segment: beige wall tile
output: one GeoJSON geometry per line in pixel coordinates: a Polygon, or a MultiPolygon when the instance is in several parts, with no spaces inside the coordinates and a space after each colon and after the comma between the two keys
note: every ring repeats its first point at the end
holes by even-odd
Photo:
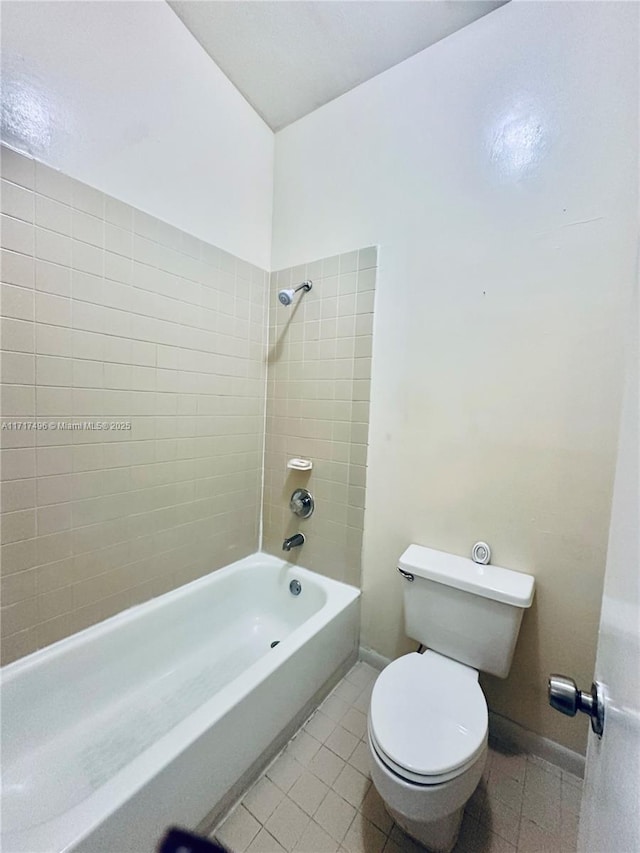
{"type": "Polygon", "coordinates": [[[1,300],[2,316],[29,321],[34,319],[34,295],[32,289],[4,284],[3,283],[0,296],[1,300]]]}
{"type": "Polygon", "coordinates": [[[35,187],[38,195],[54,199],[67,205],[71,204],[72,194],[73,180],[60,172],[36,161],[35,166],[35,187]]]}
{"type": "Polygon", "coordinates": [[[24,479],[4,482],[1,485],[1,506],[3,512],[10,512],[15,510],[26,509],[35,506],[36,487],[36,483],[35,479],[24,479]]]}
{"type": "Polygon", "coordinates": [[[37,259],[69,267],[71,259],[71,241],[68,236],[38,227],[35,230],[35,255],[37,259]]]}
{"type": "Polygon", "coordinates": [[[26,352],[33,352],[34,348],[34,327],[32,322],[25,321],[2,317],[0,331],[0,340],[3,351],[26,352]]]}
{"type": "Polygon", "coordinates": [[[67,267],[41,260],[35,261],[35,288],[39,290],[57,294],[61,296],[71,296],[71,270],[67,267]]]}
{"type": "Polygon", "coordinates": [[[306,541],[302,549],[290,553],[288,558],[323,574],[359,586],[360,577],[368,421],[368,406],[364,403],[369,397],[371,334],[354,335],[362,313],[373,310],[377,250],[373,247],[314,262],[306,266],[272,273],[270,286],[272,305],[276,305],[278,289],[295,285],[313,272],[313,289],[288,310],[278,306],[271,311],[269,371],[267,402],[264,514],[264,549],[281,556],[282,540],[298,530],[305,533],[306,541]],[[289,510],[289,496],[298,485],[310,489],[316,500],[316,511],[310,519],[298,521],[289,510]],[[314,468],[309,474],[287,471],[286,462],[294,455],[313,459],[314,468]],[[359,258],[362,271],[366,269],[367,293],[357,297],[359,258]]]}
{"type": "Polygon", "coordinates": [[[1,517],[0,528],[3,543],[9,543],[33,538],[36,534],[35,515],[35,510],[30,509],[13,512],[3,512],[1,517]]]}
{"type": "Polygon", "coordinates": [[[0,191],[3,201],[3,212],[10,216],[32,224],[34,220],[34,196],[33,192],[18,185],[2,180],[1,182],[0,191]]]}
{"type": "Polygon", "coordinates": [[[0,451],[0,458],[2,477],[2,481],[30,478],[35,476],[35,450],[30,448],[20,448],[16,449],[4,449],[0,451]]]}
{"type": "Polygon", "coordinates": [[[0,150],[0,171],[3,178],[22,187],[29,189],[33,189],[35,180],[35,161],[16,152],[9,148],[3,146],[0,150]]]}
{"type": "Polygon", "coordinates": [[[70,236],[72,232],[72,209],[66,205],[39,193],[35,197],[35,224],[41,228],[59,233],[66,236],[70,236]]]}
{"type": "Polygon", "coordinates": [[[35,279],[34,270],[34,261],[32,257],[4,249],[0,249],[0,272],[1,278],[4,283],[17,285],[23,287],[33,288],[35,279]]]}
{"type": "Polygon", "coordinates": [[[88,421],[130,421],[132,430],[98,432],[90,430],[2,431],[3,571],[5,598],[3,664],[144,600],[257,550],[262,463],[266,322],[268,274],[39,163],[2,148],[3,205],[2,292],[2,347],[3,415],[65,423],[88,421]]]}
{"type": "Polygon", "coordinates": [[[34,229],[32,224],[23,221],[4,214],[3,213],[0,223],[0,239],[2,248],[27,255],[33,255],[35,242],[34,229]]]}

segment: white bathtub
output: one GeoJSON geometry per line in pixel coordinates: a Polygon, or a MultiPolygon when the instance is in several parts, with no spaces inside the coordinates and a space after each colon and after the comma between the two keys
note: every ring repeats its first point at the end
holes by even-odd
{"type": "Polygon", "coordinates": [[[357,656],[359,590],[266,555],[255,554],[163,596],[125,612],[4,668],[2,681],[2,744],[3,788],[1,849],[5,852],[73,851],[151,853],[168,824],[195,827],[216,811],[242,779],[267,760],[290,726],[357,656]],[[302,583],[301,595],[291,595],[289,584],[294,577],[302,583]]]}

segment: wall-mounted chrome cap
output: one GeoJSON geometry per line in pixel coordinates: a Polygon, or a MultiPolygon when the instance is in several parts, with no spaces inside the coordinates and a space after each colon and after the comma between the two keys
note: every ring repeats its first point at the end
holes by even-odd
{"type": "Polygon", "coordinates": [[[491,550],[489,546],[486,542],[480,541],[473,546],[471,556],[473,561],[478,564],[487,565],[490,563],[491,555],[491,550]]]}

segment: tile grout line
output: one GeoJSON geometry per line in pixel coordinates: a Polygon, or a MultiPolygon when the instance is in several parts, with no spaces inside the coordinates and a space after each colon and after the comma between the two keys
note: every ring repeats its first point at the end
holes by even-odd
{"type": "MultiPolygon", "coordinates": [[[[361,661],[348,673],[303,724],[271,764],[270,768],[284,755],[298,737],[305,734],[320,745],[311,758],[300,760],[294,755],[288,756],[299,765],[301,773],[286,791],[267,775],[269,767],[242,797],[236,805],[243,805],[248,814],[259,823],[260,828],[248,845],[249,849],[263,829],[279,846],[280,842],[266,826],[282,803],[287,802],[296,807],[305,817],[305,824],[292,848],[286,848],[298,853],[305,848],[299,847],[299,842],[312,825],[332,838],[331,850],[335,841],[340,853],[348,849],[356,853],[362,849],[361,844],[365,842],[367,828],[371,826],[381,841],[375,847],[376,852],[404,850],[418,853],[423,849],[401,831],[395,822],[389,817],[388,829],[383,829],[365,813],[365,802],[375,788],[368,773],[364,773],[351,762],[359,746],[366,742],[366,732],[358,736],[341,725],[350,710],[355,710],[364,715],[364,711],[356,707],[370,687],[375,674],[373,670],[366,683],[356,684],[348,678],[361,670],[361,661]],[[330,794],[340,799],[343,804],[354,812],[339,842],[324,827],[316,818],[330,794]],[[266,777],[281,795],[279,802],[263,822],[243,803],[248,794],[266,777]],[[306,773],[324,785],[327,789],[311,813],[302,807],[290,794],[306,773]],[[330,784],[315,774],[309,764],[322,747],[342,762],[341,768],[330,784]],[[347,767],[367,780],[364,795],[354,794],[358,799],[357,807],[335,787],[347,767]],[[352,735],[357,741],[345,759],[326,744],[338,727],[352,735]],[[315,736],[306,728],[319,712],[333,723],[333,729],[322,738],[315,736]],[[345,841],[352,832],[361,832],[360,839],[355,841],[355,846],[346,847],[345,841]],[[332,716],[326,713],[327,702],[331,706],[332,716]],[[335,702],[331,703],[332,699],[338,699],[341,704],[334,708],[335,702]],[[341,698],[345,693],[353,697],[349,700],[341,698]],[[345,684],[351,685],[352,690],[346,690],[345,684]],[[357,827],[359,821],[362,825],[362,830],[357,827]],[[353,695],[353,690],[357,687],[357,693],[353,695]]],[[[490,809],[489,783],[492,777],[518,782],[517,776],[493,764],[498,754],[517,755],[517,753],[504,753],[489,749],[489,772],[485,782],[486,787],[478,812],[464,811],[462,833],[465,826],[473,828],[475,840],[470,847],[460,845],[464,840],[463,833],[455,848],[456,853],[480,853],[479,843],[487,851],[497,843],[499,847],[518,853],[521,849],[527,769],[538,766],[539,772],[559,780],[561,793],[563,783],[579,788],[569,777],[564,783],[563,772],[557,767],[557,773],[550,772],[544,764],[530,760],[529,754],[523,753],[522,782],[518,806],[515,810],[507,799],[495,794],[495,798],[518,814],[517,835],[514,843],[498,831],[493,830],[491,822],[482,820],[483,811],[490,809]],[[481,826],[487,831],[486,846],[477,832],[481,826]]],[[[562,810],[558,832],[551,833],[531,818],[532,823],[543,833],[554,836],[564,851],[565,843],[562,832],[562,810]]],[[[230,816],[228,812],[215,830],[230,816]]],[[[314,853],[327,853],[315,849],[314,853]]]]}

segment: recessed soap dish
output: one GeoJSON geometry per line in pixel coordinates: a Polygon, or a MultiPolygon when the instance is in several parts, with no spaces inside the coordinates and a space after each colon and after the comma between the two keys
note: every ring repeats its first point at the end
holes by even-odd
{"type": "Polygon", "coordinates": [[[299,458],[290,458],[287,464],[287,468],[294,470],[307,471],[312,469],[313,465],[312,461],[307,459],[299,458]]]}

